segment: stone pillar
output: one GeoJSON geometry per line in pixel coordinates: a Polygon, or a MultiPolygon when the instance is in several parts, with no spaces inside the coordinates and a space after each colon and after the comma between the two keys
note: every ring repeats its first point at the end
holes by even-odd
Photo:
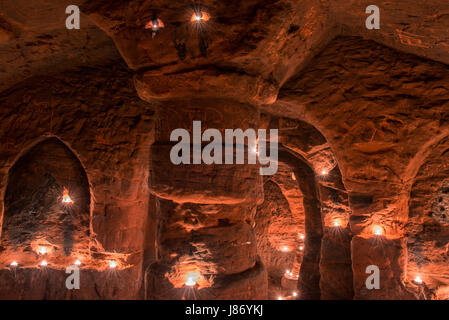
{"type": "Polygon", "coordinates": [[[348,197],[347,193],[345,193],[338,168],[336,168],[328,174],[322,177],[322,182],[319,187],[320,193],[321,210],[323,222],[323,237],[321,243],[320,270],[320,281],[321,299],[326,300],[350,300],[354,298],[352,265],[351,254],[351,241],[352,235],[348,222],[351,212],[349,208],[348,197]],[[340,221],[342,227],[334,228],[334,221],[340,221]]]}
{"type": "MultiPolygon", "coordinates": [[[[195,71],[182,74],[157,76],[139,74],[134,81],[139,94],[145,100],[158,104],[155,140],[150,153],[151,162],[150,183],[151,192],[157,197],[157,209],[158,231],[156,243],[157,260],[148,270],[146,287],[148,299],[265,299],[267,295],[267,277],[265,269],[257,255],[253,224],[257,203],[263,200],[262,178],[258,165],[249,165],[246,160],[247,150],[245,145],[245,164],[173,164],[170,158],[170,150],[177,142],[169,141],[172,131],[179,128],[189,130],[192,144],[193,138],[193,121],[201,121],[201,131],[210,128],[219,129],[224,140],[224,129],[257,129],[259,124],[259,110],[254,102],[263,88],[256,82],[233,75],[224,76],[202,71],[195,71]]],[[[193,148],[191,144],[191,163],[193,148]]]]}
{"type": "Polygon", "coordinates": [[[390,191],[388,195],[378,192],[373,192],[372,194],[350,193],[349,199],[353,213],[350,219],[351,229],[354,235],[351,242],[351,251],[354,280],[354,299],[414,299],[413,295],[405,288],[404,283],[406,276],[407,253],[406,246],[406,241],[404,237],[404,224],[406,220],[404,207],[407,203],[405,196],[401,196],[400,190],[390,185],[383,185],[383,190],[390,191]],[[366,273],[366,268],[371,265],[379,267],[380,289],[367,289],[366,280],[372,273],[366,273]],[[382,235],[376,235],[374,231],[377,225],[382,231],[382,235]],[[396,195],[399,199],[391,199],[391,194],[396,195]]]}

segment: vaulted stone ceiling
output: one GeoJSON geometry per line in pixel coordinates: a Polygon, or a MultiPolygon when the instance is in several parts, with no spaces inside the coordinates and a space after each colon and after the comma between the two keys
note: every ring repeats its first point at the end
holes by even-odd
{"type": "Polygon", "coordinates": [[[65,24],[66,17],[65,10],[74,1],[64,0],[60,1],[42,0],[37,1],[19,0],[10,1],[2,0],[0,4],[0,91],[5,89],[27,78],[42,74],[43,75],[83,65],[107,64],[120,58],[111,40],[82,13],[81,18],[81,30],[67,30],[65,24]]]}
{"type": "Polygon", "coordinates": [[[34,75],[76,66],[100,64],[118,58],[113,44],[100,28],[110,36],[130,68],[152,70],[156,73],[169,73],[196,68],[211,68],[226,72],[230,71],[259,76],[278,87],[295,74],[333,38],[338,34],[359,35],[399,50],[415,54],[449,64],[449,3],[444,0],[431,0],[424,3],[411,0],[397,2],[385,1],[328,1],[324,0],[294,1],[255,0],[245,1],[202,1],[201,5],[210,13],[211,18],[203,34],[208,47],[206,58],[202,56],[198,47],[198,32],[189,28],[192,3],[184,1],[100,1],[52,1],[48,0],[32,1],[1,1],[0,6],[0,91],[23,79],[34,75]],[[80,5],[82,14],[80,30],[66,30],[65,25],[65,8],[70,4],[80,5]],[[367,30],[365,26],[366,6],[376,4],[381,10],[381,30],[367,30]],[[144,29],[145,24],[156,14],[164,22],[165,26],[153,40],[150,31],[144,29]],[[175,46],[185,46],[185,59],[181,61],[175,46]]]}
{"type": "MultiPolygon", "coordinates": [[[[150,193],[160,198],[160,211],[172,218],[160,221],[163,236],[159,242],[162,259],[152,266],[156,280],[145,288],[156,298],[173,298],[157,280],[164,279],[165,268],[178,265],[172,256],[191,258],[192,244],[207,243],[213,255],[200,260],[200,267],[209,272],[210,265],[219,265],[221,281],[237,284],[217,291],[220,297],[233,297],[237,291],[245,298],[262,298],[263,269],[257,261],[252,228],[249,224],[257,201],[262,200],[262,187],[253,167],[238,167],[230,169],[232,179],[217,179],[211,191],[208,183],[212,177],[229,174],[219,168],[200,167],[193,171],[171,166],[167,156],[169,132],[178,127],[190,127],[193,116],[200,115],[207,126],[217,128],[258,127],[260,112],[242,101],[261,105],[267,127],[280,128],[282,144],[312,164],[294,172],[294,177],[303,177],[304,210],[314,228],[308,242],[304,270],[333,270],[320,275],[314,273],[301,284],[309,289],[303,297],[320,298],[318,284],[339,283],[349,298],[410,298],[410,294],[402,289],[420,269],[441,293],[438,298],[447,298],[449,274],[444,267],[447,260],[438,261],[437,269],[422,263],[421,250],[423,242],[430,257],[440,257],[446,254],[447,241],[436,249],[434,239],[447,236],[445,230],[429,232],[422,238],[421,226],[433,216],[443,219],[445,186],[427,184],[429,177],[439,181],[441,161],[435,161],[446,154],[448,127],[449,4],[447,0],[415,1],[274,1],[270,0],[226,1],[202,1],[202,6],[211,16],[204,29],[193,29],[189,22],[192,12],[191,2],[158,0],[34,1],[0,1],[0,82],[4,161],[0,174],[7,176],[8,168],[30,141],[49,134],[59,136],[78,152],[91,176],[96,205],[93,215],[93,227],[106,251],[141,252],[142,222],[150,209],[146,202],[150,193]],[[374,263],[386,271],[383,280],[385,290],[377,294],[364,290],[366,265],[374,263]],[[67,30],[65,8],[70,4],[80,5],[82,13],[80,30],[67,30]],[[372,3],[380,7],[381,30],[366,30],[366,7],[372,3]],[[339,210],[345,231],[343,240],[336,244],[330,232],[336,209],[350,206],[352,210],[339,210]],[[372,245],[370,229],[374,225],[381,225],[388,239],[388,253],[372,245]],[[240,236],[248,246],[235,260],[225,259],[231,244],[240,236]],[[144,26],[156,15],[165,26],[155,36],[144,26]],[[320,180],[323,222],[318,209],[315,180],[320,180]],[[249,271],[248,281],[234,282],[234,275],[249,271]],[[422,194],[437,192],[439,196],[430,200],[422,194]],[[210,236],[210,229],[220,227],[219,235],[210,236]],[[196,242],[190,240],[191,230],[198,231],[196,242]],[[332,175],[315,179],[321,170],[332,175]],[[153,129],[153,106],[156,111],[156,125],[153,129]],[[410,241],[408,266],[406,237],[410,241]],[[195,216],[208,218],[197,224],[195,216]],[[420,208],[433,209],[430,215],[420,208]],[[136,203],[122,205],[131,198],[136,203]],[[194,217],[185,223],[184,215],[194,217]],[[110,192],[122,197],[109,197],[110,192]]],[[[322,290],[321,297],[341,298],[341,292],[322,290]]],[[[134,273],[133,279],[140,279],[140,260],[136,259],[134,273]]],[[[182,286],[179,275],[175,273],[172,280],[182,286]]],[[[137,286],[129,296],[137,296],[137,286]]]]}

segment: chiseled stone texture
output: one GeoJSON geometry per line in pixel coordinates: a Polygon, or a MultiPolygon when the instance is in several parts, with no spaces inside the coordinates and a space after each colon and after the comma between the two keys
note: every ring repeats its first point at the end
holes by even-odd
{"type": "MultiPolygon", "coordinates": [[[[88,218],[89,238],[83,250],[88,250],[92,264],[83,265],[81,270],[82,284],[87,285],[77,293],[67,293],[63,282],[58,275],[68,265],[59,263],[59,257],[48,255],[49,266],[45,273],[35,268],[17,270],[17,284],[12,286],[11,271],[1,270],[2,296],[10,298],[28,297],[33,299],[52,298],[140,298],[142,261],[150,198],[148,185],[149,165],[149,149],[153,139],[153,111],[148,104],[137,97],[130,74],[121,62],[107,68],[82,68],[48,76],[31,78],[0,94],[0,142],[3,147],[0,151],[0,192],[3,198],[8,181],[8,172],[18,158],[38,142],[54,137],[63,142],[80,162],[86,174],[89,185],[86,191],[90,193],[88,218]],[[115,271],[96,271],[100,267],[95,263],[114,257],[122,260],[115,271]],[[15,288],[14,292],[6,291],[8,286],[15,288]],[[30,285],[34,288],[32,292],[26,293],[30,285]],[[55,284],[46,286],[46,281],[50,281],[55,284]]],[[[56,176],[64,180],[64,170],[69,174],[73,168],[61,164],[56,176]]],[[[50,158],[58,156],[59,148],[49,145],[46,151],[50,158]]],[[[146,245],[147,251],[146,256],[154,255],[154,249],[146,245]]],[[[2,268],[11,262],[9,258],[0,262],[2,268]]],[[[8,231],[9,220],[5,218],[3,227],[8,231]]],[[[34,157],[36,166],[45,164],[34,157]]],[[[2,201],[0,205],[2,214],[5,209],[2,201]]],[[[75,230],[83,225],[74,225],[75,230]]],[[[50,165],[47,170],[52,170],[50,165]]]]}
{"type": "MultiPolygon", "coordinates": [[[[408,207],[409,195],[419,169],[431,152],[433,146],[448,135],[449,106],[448,69],[446,65],[395,51],[378,44],[356,37],[339,37],[332,41],[297,78],[291,80],[280,92],[277,108],[284,108],[284,113],[311,123],[325,136],[333,150],[341,171],[344,184],[349,194],[349,202],[353,213],[350,218],[351,231],[365,239],[372,237],[372,227],[377,224],[383,226],[387,242],[405,241],[405,225],[408,219],[408,207]]],[[[415,276],[406,272],[406,246],[397,244],[394,250],[388,250],[382,260],[395,262],[387,263],[389,275],[383,275],[383,290],[367,292],[358,285],[354,288],[356,298],[408,298],[408,294],[403,288],[415,276]]],[[[368,249],[368,242],[352,241],[352,260],[355,283],[362,283],[367,276],[362,272],[362,265],[367,266],[370,259],[362,248],[368,249]]],[[[275,112],[274,105],[263,109],[275,112]]],[[[441,184],[434,184],[435,191],[441,184]]]]}

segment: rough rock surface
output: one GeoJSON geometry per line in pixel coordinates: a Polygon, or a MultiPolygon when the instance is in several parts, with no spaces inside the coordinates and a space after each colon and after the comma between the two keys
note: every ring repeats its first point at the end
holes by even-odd
{"type": "MultiPolygon", "coordinates": [[[[0,98],[1,144],[6,147],[1,149],[1,193],[5,198],[1,205],[4,218],[2,227],[1,298],[131,298],[140,297],[143,244],[148,217],[149,193],[147,182],[149,167],[149,146],[153,138],[153,111],[136,96],[130,75],[119,62],[117,66],[106,68],[84,68],[60,74],[26,80],[12,89],[2,93],[0,98]],[[68,292],[63,281],[65,268],[77,259],[81,260],[82,289],[73,293],[68,292]],[[70,219],[61,211],[60,202],[64,185],[74,200],[70,219]],[[60,237],[64,234],[59,228],[72,225],[74,249],[70,252],[66,251],[66,241],[60,237]],[[47,241],[52,249],[43,257],[36,252],[39,248],[28,246],[37,238],[47,241]],[[34,220],[15,219],[26,212],[35,216],[34,220]],[[44,257],[50,263],[46,269],[36,268],[44,257]],[[114,270],[106,271],[110,260],[116,261],[118,267],[114,270]],[[6,267],[14,260],[18,261],[20,268],[16,270],[6,267]],[[16,239],[17,229],[31,234],[18,234],[20,242],[10,243],[16,239]],[[71,220],[71,224],[61,222],[61,218],[71,220]],[[87,181],[82,178],[83,173],[87,181]]],[[[154,255],[154,247],[148,249],[154,255]]]]}
{"type": "Polygon", "coordinates": [[[381,29],[367,30],[365,24],[367,1],[292,0],[202,1],[201,7],[186,5],[185,1],[142,0],[132,1],[15,1],[0,3],[0,298],[45,299],[129,298],[160,299],[275,299],[277,294],[304,299],[449,299],[448,165],[449,133],[449,4],[446,0],[413,1],[379,1],[381,29]],[[267,181],[258,175],[258,165],[210,165],[175,166],[169,161],[170,133],[177,128],[191,129],[192,120],[201,120],[204,128],[279,128],[279,173],[267,181]],[[82,290],[68,292],[64,285],[64,268],[78,258],[82,260],[82,290]],[[81,6],[81,30],[65,29],[65,7],[70,4],[81,6]],[[369,264],[380,269],[380,289],[368,290],[365,284],[369,264]],[[297,233],[304,233],[303,252],[276,252],[275,244],[302,245],[297,233]],[[165,26],[154,35],[144,26],[156,15],[165,26]],[[189,22],[198,9],[207,13],[211,20],[200,25],[189,22]],[[65,187],[73,198],[73,206],[60,206],[65,187]],[[293,278],[282,275],[289,263],[293,278]],[[107,267],[112,260],[118,265],[113,271],[107,267]],[[50,265],[37,267],[44,257],[50,265]],[[49,251],[43,254],[38,251],[44,245],[49,251]],[[18,259],[18,268],[9,264],[18,259]]]}
{"type": "MultiPolygon", "coordinates": [[[[372,42],[352,37],[335,39],[318,57],[313,64],[303,72],[300,79],[291,80],[280,94],[279,104],[289,109],[294,105],[296,116],[316,126],[332,146],[342,174],[344,184],[349,194],[349,201],[353,213],[350,219],[351,230],[357,237],[358,241],[352,240],[352,260],[355,284],[362,284],[366,276],[364,269],[376,260],[357,254],[372,249],[373,226],[381,225],[384,232],[382,240],[386,247],[396,248],[387,251],[377,263],[381,270],[385,268],[384,291],[374,293],[355,287],[355,297],[360,298],[409,298],[410,294],[403,288],[414,279],[415,273],[406,273],[405,244],[399,240],[404,240],[405,228],[408,218],[408,203],[412,186],[425,159],[431,159],[440,164],[445,164],[439,157],[429,158],[433,149],[447,136],[446,124],[448,100],[448,87],[447,66],[400,53],[372,42]]],[[[434,195],[441,184],[435,184],[434,195]]],[[[270,105],[267,110],[274,110],[270,105]]],[[[414,291],[414,286],[408,289],[414,291]]]]}
{"type": "MultiPolygon", "coordinates": [[[[293,170],[284,164],[280,163],[278,173],[264,183],[264,202],[257,208],[257,212],[255,218],[255,228],[257,240],[257,249],[262,261],[267,269],[269,282],[269,290],[268,297],[276,299],[279,295],[286,296],[293,296],[292,290],[286,291],[282,286],[281,281],[284,276],[297,282],[299,276],[300,264],[304,247],[305,227],[304,222],[305,218],[304,209],[302,205],[302,195],[295,178],[293,170]]],[[[293,291],[297,291],[295,287],[293,291]]]]}

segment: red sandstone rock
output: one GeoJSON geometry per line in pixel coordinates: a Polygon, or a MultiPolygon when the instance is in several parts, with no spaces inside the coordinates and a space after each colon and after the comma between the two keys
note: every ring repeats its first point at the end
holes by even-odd
{"type": "Polygon", "coordinates": [[[67,1],[47,2],[17,0],[1,3],[0,18],[0,299],[271,299],[281,295],[287,299],[307,299],[445,299],[449,298],[448,166],[449,48],[448,1],[381,1],[381,29],[367,30],[364,23],[366,3],[358,1],[264,1],[201,1],[210,18],[201,32],[189,22],[193,10],[182,1],[77,1],[82,10],[80,31],[65,29],[67,1]],[[201,120],[204,128],[279,129],[279,170],[274,176],[261,178],[257,165],[174,165],[169,161],[170,133],[178,127],[190,130],[193,120],[201,120]],[[69,292],[64,285],[64,268],[78,258],[82,260],[82,290],[69,292]],[[380,267],[380,289],[371,290],[366,287],[366,267],[372,265],[380,267]],[[145,26],[155,15],[165,24],[154,36],[145,26]],[[66,187],[74,204],[60,204],[66,187]],[[44,269],[36,267],[44,256],[50,264],[44,269]],[[192,271],[197,276],[191,289],[187,277],[192,271]],[[118,264],[115,270],[107,269],[111,260],[118,264]],[[19,261],[19,266],[11,268],[11,261],[19,261]],[[48,253],[38,253],[43,245],[48,253]]]}

